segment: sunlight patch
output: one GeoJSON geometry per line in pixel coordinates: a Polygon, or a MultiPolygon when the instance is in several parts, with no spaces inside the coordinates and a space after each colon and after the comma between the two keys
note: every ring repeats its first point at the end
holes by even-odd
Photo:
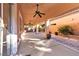
{"type": "Polygon", "coordinates": [[[52,49],[44,47],[34,47],[37,49],[41,51],[50,52],[52,51],[52,49]]]}

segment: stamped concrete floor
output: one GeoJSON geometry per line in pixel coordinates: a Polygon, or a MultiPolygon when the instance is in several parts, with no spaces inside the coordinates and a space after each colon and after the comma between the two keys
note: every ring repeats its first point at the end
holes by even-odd
{"type": "Polygon", "coordinates": [[[19,56],[27,56],[27,55],[31,56],[29,55],[34,56],[79,56],[79,52],[77,52],[64,46],[59,44],[54,41],[53,40],[53,39],[48,40],[43,37],[45,36],[41,33],[36,34],[38,33],[28,33],[24,34],[24,32],[22,36],[23,36],[23,37],[21,41],[21,43],[19,47],[18,52],[19,56]]]}

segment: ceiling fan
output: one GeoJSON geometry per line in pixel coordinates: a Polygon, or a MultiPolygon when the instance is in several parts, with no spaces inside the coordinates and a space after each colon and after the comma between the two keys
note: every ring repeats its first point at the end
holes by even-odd
{"type": "Polygon", "coordinates": [[[41,19],[42,15],[45,15],[45,13],[40,12],[38,9],[39,4],[36,4],[37,8],[33,17],[35,17],[37,14],[41,19]]]}

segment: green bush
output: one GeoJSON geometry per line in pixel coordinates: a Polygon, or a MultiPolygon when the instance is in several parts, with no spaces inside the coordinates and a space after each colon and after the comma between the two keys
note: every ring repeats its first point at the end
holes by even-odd
{"type": "Polygon", "coordinates": [[[73,31],[71,27],[68,25],[63,25],[65,26],[61,26],[58,30],[59,32],[65,35],[71,34],[72,35],[73,35],[73,31]]]}

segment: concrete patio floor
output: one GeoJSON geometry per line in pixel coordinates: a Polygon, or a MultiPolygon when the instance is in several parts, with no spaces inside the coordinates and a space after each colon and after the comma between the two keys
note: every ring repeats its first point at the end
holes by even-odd
{"type": "Polygon", "coordinates": [[[22,35],[23,37],[20,44],[18,51],[18,55],[21,56],[25,56],[29,55],[34,56],[79,56],[79,52],[76,51],[66,47],[63,45],[59,44],[52,39],[48,40],[44,38],[46,37],[42,34],[40,33],[27,33],[22,35]]]}

